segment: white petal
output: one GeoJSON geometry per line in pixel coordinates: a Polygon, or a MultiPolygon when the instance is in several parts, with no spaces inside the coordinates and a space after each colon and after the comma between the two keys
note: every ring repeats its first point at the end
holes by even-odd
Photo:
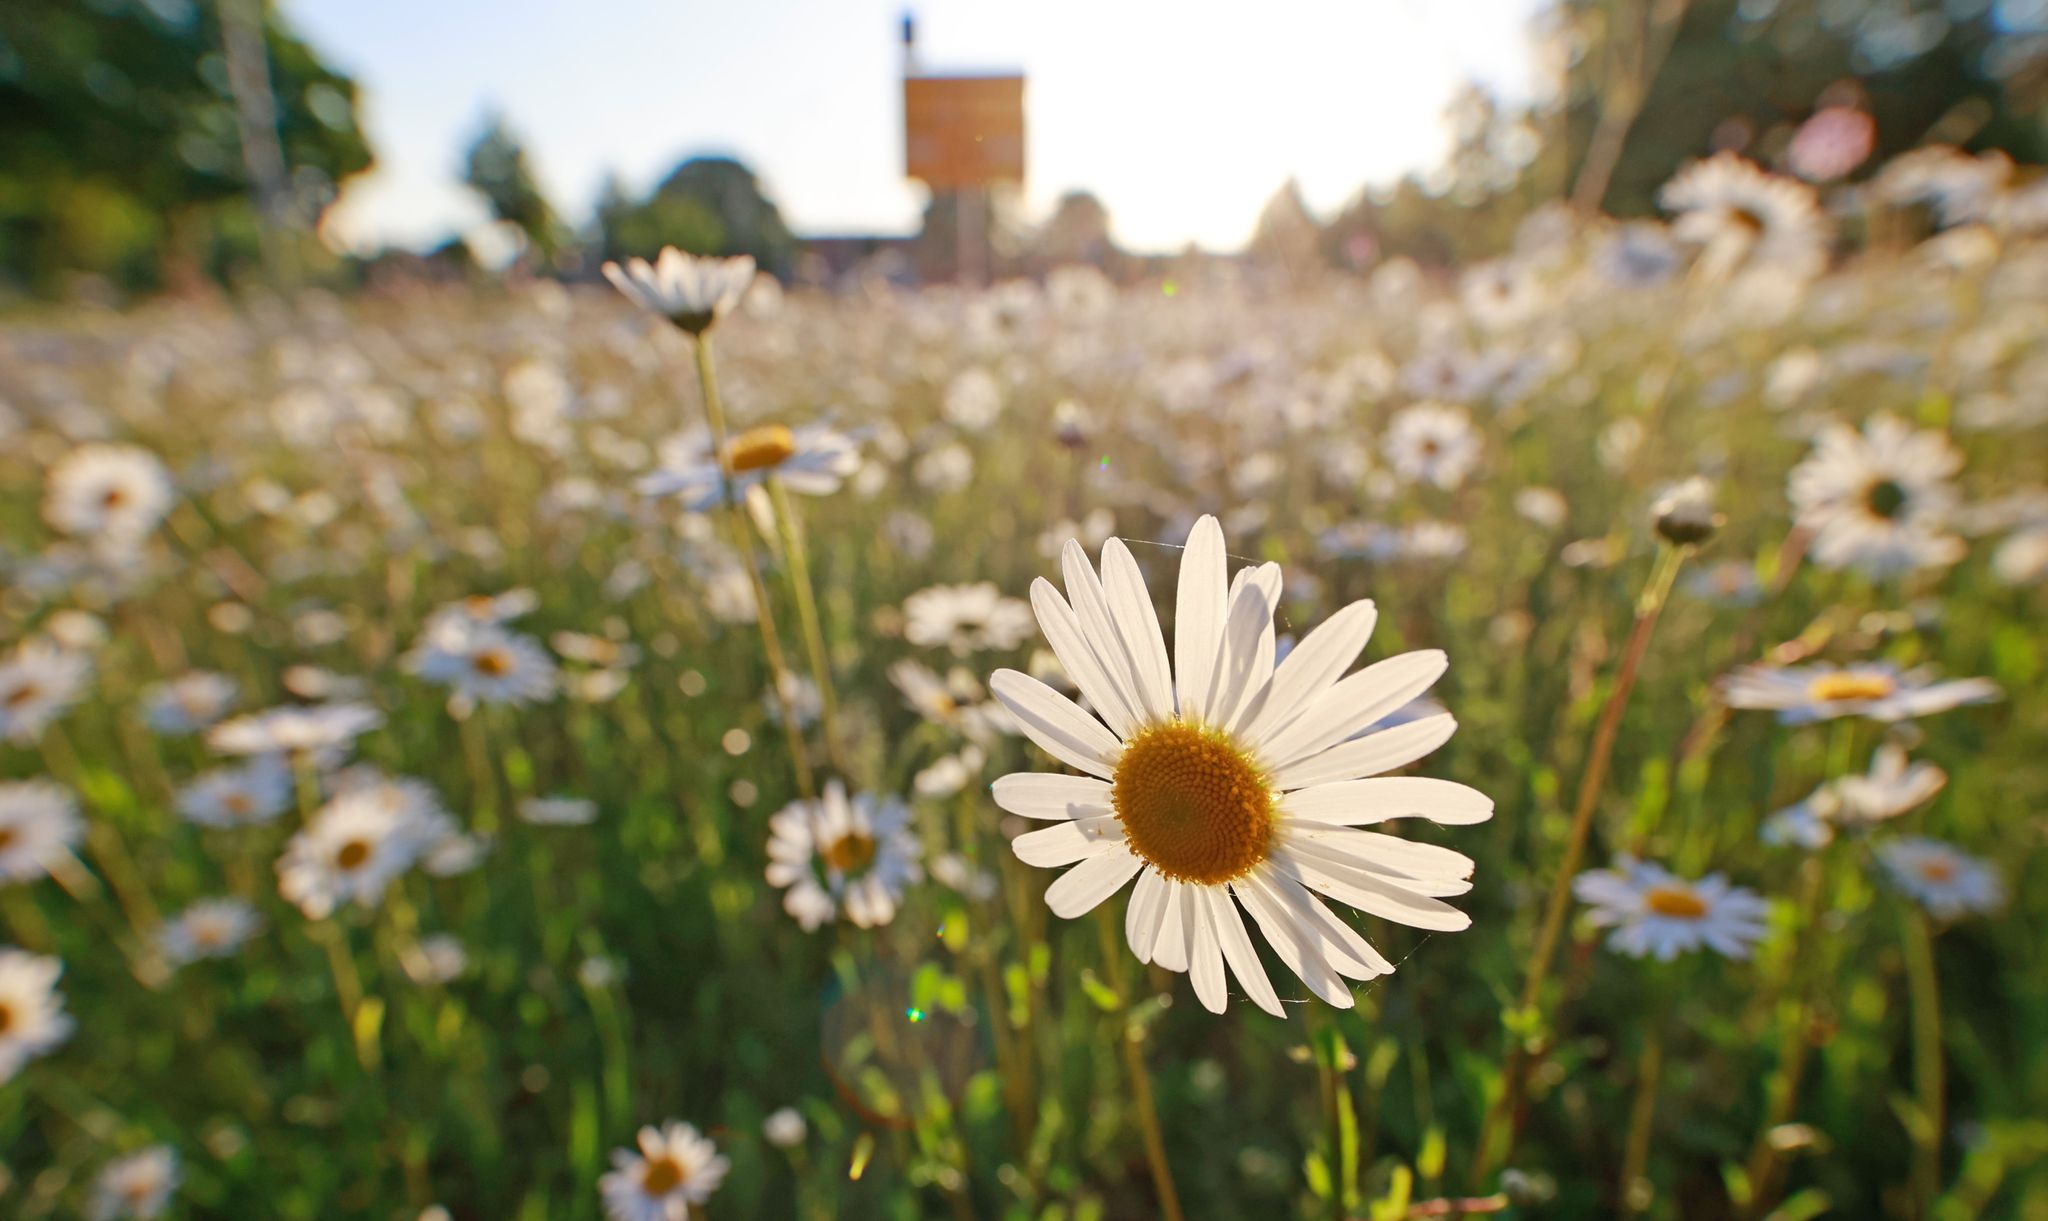
{"type": "Polygon", "coordinates": [[[1070,606],[1049,581],[1039,577],[1032,585],[1031,602],[1042,630],[1063,668],[1086,698],[1120,738],[1128,738],[1136,728],[1136,720],[1129,708],[1122,688],[1103,665],[1070,606]]]}
{"type": "Polygon", "coordinates": [[[1188,721],[1203,722],[1221,644],[1227,608],[1225,541],[1215,517],[1204,514],[1190,531],[1180,564],[1175,613],[1174,642],[1175,681],[1180,715],[1188,721]]]}
{"type": "Polygon", "coordinates": [[[1470,858],[1447,848],[1349,828],[1302,823],[1289,826],[1286,840],[1316,858],[1337,861],[1383,875],[1393,883],[1422,894],[1443,897],[1468,893],[1474,864],[1470,858]]]}
{"type": "Polygon", "coordinates": [[[1470,916],[1444,903],[1401,887],[1399,883],[1339,858],[1313,851],[1313,845],[1290,844],[1272,858],[1309,888],[1373,915],[1411,926],[1439,931],[1458,931],[1470,926],[1470,916]]]}
{"type": "Polygon", "coordinates": [[[1101,854],[1124,844],[1123,828],[1114,815],[1099,815],[1067,822],[1060,822],[1018,836],[1011,844],[1014,854],[1025,864],[1040,867],[1060,867],[1101,854]]]}
{"type": "MultiPolygon", "coordinates": [[[[1212,700],[1208,709],[1209,724],[1226,729],[1232,726],[1248,700],[1263,690],[1265,680],[1259,676],[1262,656],[1261,643],[1272,624],[1273,608],[1262,585],[1248,579],[1233,596],[1225,626],[1212,700]]],[[[1263,668],[1271,675],[1272,652],[1263,652],[1263,668]]]]}
{"type": "Polygon", "coordinates": [[[1315,754],[1366,729],[1429,689],[1448,665],[1446,656],[1439,650],[1421,650],[1383,660],[1341,680],[1316,699],[1309,709],[1260,748],[1261,757],[1275,769],[1315,754]]]}
{"type": "Polygon", "coordinates": [[[1277,898],[1258,870],[1234,882],[1232,888],[1251,914],[1279,958],[1322,1000],[1339,1008],[1351,1008],[1355,1001],[1342,976],[1333,968],[1323,951],[1324,940],[1277,898]]]}
{"type": "Polygon", "coordinates": [[[1348,741],[1276,770],[1271,780],[1275,787],[1287,790],[1370,776],[1405,766],[1435,750],[1451,737],[1456,727],[1455,718],[1446,712],[1348,741]]]}
{"type": "Polygon", "coordinates": [[[1222,953],[1234,975],[1245,988],[1252,1000],[1267,1012],[1277,1017],[1285,1017],[1280,1003],[1227,889],[1219,886],[1201,888],[1222,953]]]}
{"type": "Polygon", "coordinates": [[[1127,907],[1126,920],[1126,936],[1131,949],[1140,962],[1150,962],[1162,927],[1167,906],[1172,896],[1170,888],[1163,876],[1153,869],[1146,869],[1139,875],[1127,907]]]}
{"type": "Polygon", "coordinates": [[[1189,964],[1184,917],[1186,906],[1182,893],[1189,888],[1187,884],[1177,881],[1167,880],[1165,884],[1167,894],[1158,934],[1154,942],[1152,963],[1165,969],[1176,972],[1187,972],[1189,964]]]}
{"type": "Polygon", "coordinates": [[[1290,724],[1310,707],[1312,701],[1340,679],[1366,646],[1377,620],[1374,602],[1365,600],[1347,605],[1307,635],[1278,666],[1260,712],[1242,731],[1243,741],[1255,748],[1274,732],[1290,724]]]}
{"type": "Polygon", "coordinates": [[[1111,778],[1123,744],[1099,722],[1044,683],[1018,671],[1003,669],[990,676],[989,689],[1013,715],[1022,731],[1037,745],[1066,764],[1106,779],[1111,778]]]}
{"type": "Polygon", "coordinates": [[[1263,876],[1275,894],[1324,939],[1324,952],[1333,967],[1350,979],[1367,980],[1392,973],[1395,967],[1349,923],[1330,910],[1316,895],[1280,868],[1268,866],[1263,876]]]}
{"type": "Polygon", "coordinates": [[[1111,810],[1111,785],[1104,780],[1050,773],[1016,773],[1000,777],[991,787],[992,798],[1001,809],[1023,817],[1052,821],[1097,815],[1111,810]]]}
{"type": "Polygon", "coordinates": [[[1360,826],[1403,817],[1423,817],[1444,825],[1467,825],[1487,821],[1494,812],[1493,800],[1477,790],[1455,782],[1425,777],[1381,777],[1328,783],[1286,793],[1279,802],[1280,811],[1294,818],[1336,825],[1360,826]]]}
{"type": "Polygon", "coordinates": [[[1144,863],[1126,848],[1121,847],[1083,861],[1063,874],[1048,887],[1045,898],[1049,908],[1057,916],[1071,920],[1087,913],[1117,891],[1137,873],[1144,863]]]}
{"type": "Polygon", "coordinates": [[[1226,1010],[1226,982],[1223,962],[1214,919],[1208,910],[1202,885],[1184,884],[1182,888],[1182,919],[1191,981],[1198,998],[1207,1010],[1220,1014],[1226,1010]]]}
{"type": "Polygon", "coordinates": [[[1078,541],[1068,540],[1062,551],[1062,566],[1069,600],[1084,633],[1106,675],[1118,686],[1124,704],[1134,716],[1149,720],[1150,710],[1141,695],[1142,686],[1137,665],[1112,613],[1103,583],[1078,541]]]}
{"type": "Polygon", "coordinates": [[[1121,540],[1111,537],[1102,549],[1102,578],[1111,613],[1131,657],[1138,686],[1138,702],[1151,720],[1158,721],[1170,720],[1174,711],[1171,672],[1163,636],[1141,571],[1121,540]]]}

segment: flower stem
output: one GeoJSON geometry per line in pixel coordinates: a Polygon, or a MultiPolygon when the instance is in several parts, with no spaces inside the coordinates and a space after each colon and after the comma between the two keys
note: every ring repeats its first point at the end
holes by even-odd
{"type": "MultiPolygon", "coordinates": [[[[1633,625],[1610,691],[1600,712],[1578,792],[1563,856],[1554,879],[1534,952],[1529,961],[1518,1013],[1527,1020],[1539,1016],[1543,990],[1569,910],[1572,880],[1578,871],[1625,710],[1654,629],[1689,548],[1663,546],[1637,603],[1633,625]]],[[[1517,1037],[1503,1064],[1501,1090],[1483,1120],[1472,1177],[1475,1185],[1483,1183],[1510,1154],[1531,1059],[1527,1038],[1517,1037]]]]}
{"type": "Polygon", "coordinates": [[[1098,926],[1101,936],[1105,972],[1111,989],[1124,1001],[1121,1011],[1115,1015],[1117,1038],[1131,1079],[1132,1105],[1137,1115],[1151,1176],[1158,1196],[1159,1214],[1162,1221],[1183,1221],[1183,1215],[1167,1156],[1143,1049],[1144,1033],[1128,1016],[1130,997],[1126,994],[1122,947],[1117,943],[1117,927],[1105,909],[1099,909],[1098,926]]]}
{"type": "Polygon", "coordinates": [[[764,655],[774,679],[775,690],[800,795],[807,799],[815,797],[815,784],[804,740],[791,699],[787,696],[788,669],[742,504],[736,495],[733,484],[727,429],[708,334],[699,334],[694,345],[700,385],[719,470],[722,496],[726,507],[732,543],[749,578],[764,655]]]}
{"type": "Polygon", "coordinates": [[[1620,1214],[1625,1217],[1636,1216],[1647,1210],[1654,1197],[1654,1187],[1647,1177],[1647,1165],[1663,1056],[1661,1015],[1655,1015],[1648,1025],[1638,1063],[1636,1088],[1625,1146],[1624,1162],[1620,1183],[1620,1214]]]}
{"type": "Polygon", "coordinates": [[[1932,1206],[1940,1185],[1942,1140],[1945,1123],[1945,1091],[1939,987],[1932,930],[1924,912],[1909,908],[1902,918],[1903,948],[1911,1001],[1911,1032],[1915,1086],[1919,1111],[1918,1122],[1911,1134],[1914,1146],[1911,1183],[1916,1213],[1924,1216],[1932,1206]]]}
{"type": "Polygon", "coordinates": [[[811,670],[821,696],[821,716],[827,754],[834,768],[843,776],[850,775],[849,762],[839,728],[838,703],[814,588],[802,526],[782,481],[770,478],[768,484],[787,559],[787,574],[797,608],[811,670]]]}

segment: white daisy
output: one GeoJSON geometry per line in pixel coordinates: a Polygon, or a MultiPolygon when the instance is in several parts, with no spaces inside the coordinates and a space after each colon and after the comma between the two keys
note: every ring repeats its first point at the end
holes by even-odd
{"type": "Polygon", "coordinates": [[[293,797],[293,778],[289,768],[278,755],[262,755],[241,766],[217,769],[202,774],[181,789],[175,799],[180,816],[196,825],[214,827],[255,825],[273,820],[289,806],[293,797]]]}
{"type": "Polygon", "coordinates": [[[1682,263],[1682,253],[1668,229],[1654,222],[1640,221],[1618,225],[1604,234],[1595,246],[1590,258],[1592,268],[1606,281],[1624,289],[1643,289],[1666,283],[1676,274],[1682,263]]]}
{"type": "Polygon", "coordinates": [[[1653,500],[1651,515],[1657,533],[1667,541],[1679,546],[1696,546],[1708,540],[1725,522],[1725,517],[1715,508],[1715,490],[1712,482],[1701,476],[1692,476],[1662,489],[1653,500]]]}
{"type": "Polygon", "coordinates": [[[223,958],[231,955],[262,927],[263,920],[251,905],[235,897],[196,901],[156,931],[156,943],[169,965],[177,967],[205,958],[223,958]]]}
{"type": "MultiPolygon", "coordinates": [[[[814,496],[830,495],[862,465],[856,439],[820,423],[793,429],[777,423],[747,429],[727,440],[726,455],[734,497],[743,497],[772,477],[791,492],[814,496]]],[[[690,510],[703,512],[721,503],[724,497],[720,466],[708,434],[697,433],[664,446],[661,467],[639,480],[638,491],[647,496],[678,496],[690,510]]]]}
{"type": "Polygon", "coordinates": [[[1798,525],[1814,534],[1810,554],[1824,568],[1855,567],[1877,578],[1955,564],[1965,553],[1963,540],[1948,532],[1946,519],[1956,504],[1950,480],[1964,460],[1942,432],[1915,429],[1891,415],[1873,416],[1861,432],[1841,422],[1832,423],[1820,433],[1813,452],[1790,473],[1788,492],[1798,525]]]}
{"type": "Polygon", "coordinates": [[[89,1221],[150,1220],[162,1215],[181,1179],[176,1152],[167,1145],[155,1145],[109,1163],[100,1173],[95,1183],[88,1212],[89,1221]]]}
{"type": "Polygon", "coordinates": [[[1052,912],[1066,919],[1082,915],[1135,879],[1125,931],[1138,959],[1190,974],[1198,997],[1214,1013],[1225,1008],[1225,962],[1262,1009],[1282,1011],[1237,910],[1243,903],[1280,959],[1322,999],[1341,1008],[1354,1003],[1346,982],[1389,974],[1394,965],[1323,904],[1318,893],[1393,921],[1438,931],[1462,930],[1470,918],[1439,899],[1468,892],[1472,861],[1450,850],[1358,828],[1416,815],[1455,825],[1489,819],[1492,801],[1466,786],[1431,779],[1381,776],[1433,752],[1455,729],[1447,714],[1371,734],[1363,731],[1429,688],[1448,664],[1438,650],[1407,653],[1343,677],[1366,643],[1377,616],[1371,601],[1352,603],[1308,635],[1277,665],[1273,611],[1282,583],[1277,563],[1244,569],[1230,582],[1223,532],[1214,517],[1195,522],[1180,562],[1172,662],[1138,564],[1119,539],[1104,544],[1099,575],[1077,542],[1064,551],[1067,598],[1043,578],[1033,584],[1033,607],[1061,664],[1101,719],[1022,672],[999,670],[989,684],[1033,743],[1087,776],[1017,773],[996,781],[992,796],[1005,811],[1056,824],[1018,837],[1012,848],[1028,865],[1073,865],[1045,893],[1052,912]]]}
{"type": "Polygon", "coordinates": [[[57,531],[88,541],[126,548],[139,542],[158,526],[172,505],[174,488],[168,471],[154,454],[135,446],[94,444],[76,449],[57,462],[49,474],[43,508],[44,520],[57,531]]]}
{"type": "Polygon", "coordinates": [[[1031,610],[1022,600],[1006,597],[992,581],[966,585],[933,586],[911,595],[903,604],[905,639],[925,648],[948,647],[957,657],[984,650],[1006,651],[1015,648],[1031,637],[1033,628],[1031,610]]]}
{"type": "Polygon", "coordinates": [[[1755,664],[1738,668],[1722,680],[1721,697],[1730,708],[1777,711],[1781,724],[1802,724],[1844,716],[1863,716],[1887,724],[1998,698],[2001,689],[1989,680],[1978,678],[1936,681],[1925,668],[1903,671],[1890,662],[1864,662],[1839,667],[1825,663],[1800,668],[1755,664]]]}
{"type": "Polygon", "coordinates": [[[602,1177],[598,1186],[610,1221],[687,1221],[692,1206],[704,1204],[716,1190],[731,1167],[727,1158],[717,1153],[716,1146],[690,1125],[671,1120],[659,1128],[644,1126],[637,1135],[638,1153],[617,1149],[611,1154],[615,1169],[602,1177]]]}
{"type": "Polygon", "coordinates": [[[1390,423],[1382,445],[1385,457],[1397,475],[1406,483],[1424,482],[1446,490],[1460,486],[1480,458],[1481,440],[1463,409],[1434,403],[1419,403],[1401,410],[1390,423]]]}
{"type": "Polygon", "coordinates": [[[260,712],[247,714],[214,726],[205,737],[209,747],[222,754],[308,756],[325,767],[338,763],[357,737],[383,725],[384,714],[364,703],[344,702],[301,707],[282,706],[260,712]]]}
{"type": "Polygon", "coordinates": [[[489,705],[518,705],[548,699],[557,692],[558,667],[542,646],[533,638],[492,625],[462,627],[451,621],[423,634],[405,659],[406,668],[423,679],[448,685],[458,699],[489,705]]]}
{"type": "Polygon", "coordinates": [[[1704,258],[1712,270],[1729,270],[1745,262],[1798,272],[1818,270],[1826,258],[1829,234],[1824,213],[1812,188],[1795,180],[1769,173],[1731,152],[1723,152],[1709,159],[1688,163],[1660,190],[1659,203],[1677,216],[1671,229],[1678,238],[1704,247],[1704,258]]]}
{"type": "Polygon", "coordinates": [[[63,1012],[63,998],[54,988],[63,968],[61,961],[11,948],[0,948],[0,1085],[12,1079],[29,1060],[48,1054],[68,1038],[74,1026],[72,1019],[63,1012]]]}
{"type": "Polygon", "coordinates": [[[769,1144],[780,1149],[791,1149],[803,1144],[807,1137],[807,1125],[801,1114],[795,1108],[785,1106],[769,1114],[763,1122],[763,1135],[769,1144]]]}
{"type": "Polygon", "coordinates": [[[1695,881],[1680,879],[1658,865],[1623,857],[1616,869],[1586,871],[1573,880],[1574,895],[1594,908],[1589,918],[1594,925],[1613,928],[1608,947],[1632,957],[1652,956],[1667,962],[1683,952],[1706,947],[1733,959],[1745,959],[1765,933],[1770,904],[1752,890],[1731,885],[1718,873],[1695,881]]]}
{"type": "Polygon", "coordinates": [[[1766,842],[1795,844],[1815,849],[1831,841],[1837,828],[1860,829],[1897,817],[1932,800],[1945,785],[1946,771],[1925,761],[1909,761],[1904,748],[1889,741],[1876,750],[1867,774],[1843,776],[1824,784],[1799,803],[1773,814],[1762,830],[1766,842]]]}
{"type": "Polygon", "coordinates": [[[24,640],[0,666],[0,735],[18,745],[33,745],[48,726],[83,697],[90,679],[93,664],[87,655],[55,646],[40,637],[24,640]]]}
{"type": "Polygon", "coordinates": [[[443,629],[478,628],[506,624],[524,616],[538,606],[538,596],[532,589],[516,588],[493,595],[474,595],[438,607],[428,617],[422,629],[422,636],[430,636],[443,629]]]}
{"type": "Polygon", "coordinates": [[[902,800],[862,793],[849,798],[837,780],[829,782],[821,799],[793,802],[770,820],[768,883],[786,890],[784,907],[809,932],[843,913],[862,929],[882,926],[892,921],[905,887],[923,877],[919,862],[922,846],[909,827],[910,811],[902,800]]]}
{"type": "Polygon", "coordinates": [[[757,266],[751,257],[717,258],[689,255],[673,247],[664,247],[653,264],[642,258],[630,258],[624,266],[610,261],[602,265],[606,278],[638,306],[660,315],[691,335],[700,335],[738,303],[754,280],[757,266]]]}
{"type": "Polygon", "coordinates": [[[1746,561],[1729,559],[1695,571],[1686,578],[1684,587],[1690,595],[1718,605],[1738,607],[1753,606],[1764,596],[1763,586],[1757,577],[1754,564],[1746,561]]]}
{"type": "Polygon", "coordinates": [[[428,936],[400,951],[401,965],[408,977],[418,986],[442,985],[454,981],[468,969],[469,959],[466,949],[458,936],[443,933],[428,936]]]}
{"type": "Polygon", "coordinates": [[[581,826],[593,822],[598,814],[596,802],[587,799],[565,796],[529,797],[520,800],[517,807],[518,816],[528,824],[548,826],[581,826]]]}
{"type": "Polygon", "coordinates": [[[1987,862],[1940,841],[1921,837],[1898,837],[1881,844],[1876,851],[1894,884],[1940,920],[1953,920],[1969,914],[1989,914],[2002,908],[2008,896],[2000,874],[1987,862]]]}
{"type": "Polygon", "coordinates": [[[438,820],[423,818],[403,804],[390,801],[379,790],[367,788],[338,794],[315,814],[309,823],[293,837],[276,866],[281,894],[311,919],[327,918],[343,902],[372,906],[379,902],[387,886],[416,862],[426,849],[439,840],[447,827],[438,820]]]}
{"type": "Polygon", "coordinates": [[[927,721],[953,729],[972,741],[986,746],[996,735],[1012,731],[1010,718],[1000,705],[988,700],[979,682],[963,668],[955,667],[943,678],[927,667],[913,660],[902,660],[890,665],[888,676],[903,694],[908,705],[927,721]]]}
{"type": "Polygon", "coordinates": [[[37,879],[48,874],[50,862],[70,853],[83,837],[84,827],[73,795],[48,781],[0,782],[0,884],[37,879]]]}
{"type": "Polygon", "coordinates": [[[238,687],[234,680],[226,675],[209,671],[194,671],[155,686],[144,695],[145,720],[159,734],[178,735],[195,733],[215,723],[231,709],[238,696],[238,687]]]}

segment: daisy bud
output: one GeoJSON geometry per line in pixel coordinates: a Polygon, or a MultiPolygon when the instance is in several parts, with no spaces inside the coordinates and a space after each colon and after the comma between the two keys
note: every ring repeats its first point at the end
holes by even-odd
{"type": "Polygon", "coordinates": [[[1652,506],[1654,526],[1660,537],[1677,546],[1696,546],[1708,541],[1725,522],[1725,516],[1715,511],[1712,484],[1703,477],[1694,476],[1669,487],[1662,492],[1652,506]]]}

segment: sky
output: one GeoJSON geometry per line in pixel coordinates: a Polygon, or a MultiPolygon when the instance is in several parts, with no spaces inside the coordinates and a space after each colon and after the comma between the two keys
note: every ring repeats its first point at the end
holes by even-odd
{"type": "MultiPolygon", "coordinates": [[[[798,235],[914,232],[924,189],[902,178],[900,0],[280,0],[288,19],[329,61],[357,79],[378,167],[349,183],[325,230],[348,247],[431,246],[488,219],[478,198],[460,184],[462,153],[495,108],[522,138],[545,193],[572,224],[585,221],[608,171],[643,192],[690,154],[732,154],[752,166],[798,235]]],[[[1262,205],[1291,177],[1317,214],[1331,214],[1361,188],[1435,165],[1446,147],[1443,107],[1460,84],[1477,79],[1512,100],[1532,89],[1528,21],[1540,0],[918,0],[919,57],[929,71],[1020,70],[1026,74],[1027,219],[1043,219],[1066,190],[1089,188],[1109,207],[1115,237],[1131,250],[1236,249],[1249,237],[1262,205]]]]}

